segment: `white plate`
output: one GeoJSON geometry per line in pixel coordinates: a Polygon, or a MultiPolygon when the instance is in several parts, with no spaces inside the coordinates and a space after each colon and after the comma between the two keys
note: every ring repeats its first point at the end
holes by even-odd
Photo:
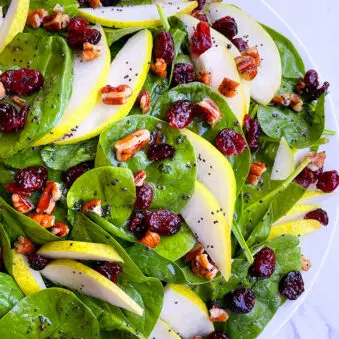
{"type": "MultiPolygon", "coordinates": [[[[339,209],[336,208],[339,204],[339,193],[327,197],[322,203],[322,207],[328,212],[330,222],[327,227],[322,227],[319,231],[301,239],[302,253],[312,261],[312,267],[309,272],[303,272],[303,276],[305,283],[305,291],[301,297],[296,301],[288,301],[281,307],[262,333],[259,337],[261,339],[271,339],[292,316],[303,302],[311,289],[319,273],[328,253],[339,219],[339,209]]],[[[306,69],[312,68],[322,72],[316,66],[304,45],[298,38],[283,18],[276,12],[263,0],[233,0],[228,2],[238,6],[257,20],[285,35],[293,42],[301,55],[305,63],[306,69]]],[[[336,137],[331,137],[329,144],[320,148],[326,151],[328,157],[326,161],[325,169],[329,170],[334,169],[338,169],[337,152],[337,148],[339,144],[339,132],[336,137]]],[[[326,109],[326,125],[329,129],[339,131],[339,127],[338,123],[330,96],[327,96],[326,109]]]]}

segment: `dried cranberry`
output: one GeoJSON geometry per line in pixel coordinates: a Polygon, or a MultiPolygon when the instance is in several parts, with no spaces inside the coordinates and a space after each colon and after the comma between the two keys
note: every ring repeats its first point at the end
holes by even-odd
{"type": "Polygon", "coordinates": [[[243,52],[249,48],[247,41],[241,38],[235,38],[231,40],[233,41],[232,42],[237,48],[240,52],[243,52]]]}
{"type": "Polygon", "coordinates": [[[146,215],[149,213],[145,211],[137,211],[130,221],[129,226],[129,228],[131,231],[139,240],[143,238],[146,234],[148,230],[148,226],[146,222],[146,215]]]}
{"type": "Polygon", "coordinates": [[[29,109],[28,107],[24,107],[19,111],[13,106],[11,104],[5,103],[0,103],[0,132],[6,133],[15,132],[24,127],[27,115],[29,109]]]}
{"type": "Polygon", "coordinates": [[[206,15],[206,14],[200,12],[196,12],[195,14],[194,12],[194,17],[199,20],[199,21],[208,23],[208,19],[206,15]]]}
{"type": "Polygon", "coordinates": [[[296,89],[298,94],[303,94],[309,101],[316,100],[324,93],[327,92],[330,85],[328,82],[324,82],[322,86],[320,88],[318,73],[314,70],[310,70],[305,74],[304,78],[299,78],[296,89]]]}
{"type": "Polygon", "coordinates": [[[102,0],[100,1],[102,5],[103,6],[105,7],[116,6],[120,4],[121,0],[102,0]]]}
{"type": "Polygon", "coordinates": [[[44,82],[44,77],[39,71],[27,68],[23,68],[19,70],[9,70],[5,72],[0,75],[0,80],[3,84],[7,92],[11,94],[20,95],[28,95],[32,94],[37,91],[43,86],[44,82]]]}
{"type": "Polygon", "coordinates": [[[308,87],[317,88],[319,87],[319,83],[318,74],[315,70],[310,70],[305,74],[304,79],[305,85],[308,87]]]}
{"type": "Polygon", "coordinates": [[[198,0],[198,7],[195,9],[200,10],[202,10],[204,7],[206,3],[206,0],[198,0]]]}
{"type": "Polygon", "coordinates": [[[136,195],[135,208],[140,209],[148,209],[150,206],[152,202],[153,198],[153,191],[152,186],[151,186],[147,184],[143,184],[142,186],[138,187],[136,187],[136,195]]]}
{"type": "Polygon", "coordinates": [[[279,284],[279,289],[280,293],[288,299],[291,300],[296,300],[304,291],[304,282],[301,273],[297,271],[292,271],[283,277],[279,284]]]}
{"type": "Polygon", "coordinates": [[[100,262],[95,265],[94,268],[97,272],[101,274],[114,283],[116,283],[118,275],[122,272],[122,268],[119,264],[105,261],[106,262],[100,262]]]}
{"type": "Polygon", "coordinates": [[[146,221],[150,231],[158,233],[158,234],[168,236],[176,234],[181,228],[182,221],[180,217],[173,212],[166,210],[157,210],[152,212],[146,216],[146,221]]]}
{"type": "Polygon", "coordinates": [[[326,193],[330,193],[332,192],[338,187],[339,183],[339,175],[337,171],[335,170],[331,170],[333,171],[327,171],[321,174],[319,177],[317,184],[317,188],[326,193]]]}
{"type": "Polygon", "coordinates": [[[86,1],[84,0],[77,0],[77,1],[80,6],[84,5],[86,1]]]}
{"type": "Polygon", "coordinates": [[[162,160],[167,159],[172,159],[175,155],[176,151],[174,147],[168,144],[164,143],[159,143],[161,144],[154,144],[150,146],[147,152],[148,159],[154,161],[162,160]]]}
{"type": "Polygon", "coordinates": [[[194,81],[194,69],[191,64],[180,63],[176,63],[174,67],[173,73],[172,84],[174,87],[178,85],[183,84],[189,83],[194,81]]]}
{"type": "Polygon", "coordinates": [[[40,255],[36,254],[30,254],[28,257],[28,261],[29,265],[32,269],[36,271],[40,271],[42,270],[48,265],[49,261],[48,259],[40,255]]]}
{"type": "Polygon", "coordinates": [[[212,28],[213,28],[231,40],[232,39],[238,34],[238,27],[236,22],[235,19],[229,16],[225,16],[225,17],[215,21],[212,26],[212,28]]]}
{"type": "Polygon", "coordinates": [[[63,180],[67,188],[70,188],[77,178],[78,178],[86,172],[93,168],[94,168],[94,163],[91,161],[87,161],[89,162],[84,162],[74,166],[70,168],[63,173],[63,180]]]}
{"type": "Polygon", "coordinates": [[[246,144],[244,139],[241,134],[238,133],[230,129],[226,128],[219,132],[219,133],[216,138],[216,146],[219,150],[221,152],[225,155],[229,156],[241,154],[245,149],[246,148],[246,144]]]}
{"type": "Polygon", "coordinates": [[[211,38],[210,29],[209,25],[205,22],[199,22],[192,36],[191,41],[191,50],[193,54],[200,55],[202,54],[207,50],[212,47],[212,43],[211,38]]]}
{"type": "Polygon", "coordinates": [[[307,188],[312,184],[316,183],[317,182],[317,178],[315,172],[311,171],[310,169],[306,167],[300,172],[294,180],[296,183],[305,188],[307,188]]]}
{"type": "Polygon", "coordinates": [[[154,58],[160,58],[164,59],[167,64],[167,65],[171,64],[174,58],[175,54],[174,42],[172,36],[169,32],[162,31],[155,35],[153,49],[153,54],[154,58]]]}
{"type": "Polygon", "coordinates": [[[310,212],[305,215],[304,219],[309,219],[318,220],[323,226],[327,226],[329,221],[328,218],[327,212],[320,208],[319,208],[310,212]]]}
{"type": "Polygon", "coordinates": [[[206,337],[206,339],[230,339],[228,335],[224,332],[216,331],[214,332],[213,332],[206,337]]]}
{"type": "Polygon", "coordinates": [[[253,291],[249,288],[239,288],[228,293],[225,297],[225,299],[226,307],[233,311],[233,312],[241,314],[246,314],[248,313],[254,308],[256,297],[253,291]]]}
{"type": "Polygon", "coordinates": [[[255,276],[253,277],[263,278],[265,279],[271,277],[275,269],[275,266],[276,260],[274,251],[270,248],[264,247],[256,254],[254,261],[249,271],[250,275],[255,276]]]}
{"type": "Polygon", "coordinates": [[[86,19],[79,17],[73,17],[69,22],[68,27],[67,25],[67,30],[70,31],[82,31],[86,29],[88,27],[89,23],[86,19]]]}
{"type": "Polygon", "coordinates": [[[179,100],[174,103],[170,108],[168,112],[168,117],[169,123],[172,127],[181,129],[184,128],[190,124],[194,117],[195,108],[194,104],[190,101],[186,100],[179,100]]]}
{"type": "Polygon", "coordinates": [[[253,153],[258,151],[259,149],[260,128],[260,126],[258,120],[252,118],[248,115],[246,114],[244,118],[244,128],[243,126],[245,133],[247,142],[251,152],[253,153]]]}
{"type": "Polygon", "coordinates": [[[94,45],[98,44],[98,43],[101,39],[101,32],[95,29],[91,29],[87,28],[83,30],[71,31],[68,32],[68,42],[69,46],[73,49],[81,49],[83,48],[83,44],[87,42],[94,45]]]}

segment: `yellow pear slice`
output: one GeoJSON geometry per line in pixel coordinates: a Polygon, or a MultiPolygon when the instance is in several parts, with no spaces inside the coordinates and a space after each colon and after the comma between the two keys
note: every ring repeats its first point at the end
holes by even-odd
{"type": "Polygon", "coordinates": [[[292,174],[295,168],[295,164],[293,151],[292,150],[283,136],[278,147],[278,148],[271,175],[271,180],[284,180],[292,174]]]}
{"type": "Polygon", "coordinates": [[[99,273],[89,267],[82,264],[76,261],[68,259],[57,259],[48,264],[44,270],[40,272],[44,277],[53,282],[64,286],[73,290],[75,290],[86,295],[94,297],[114,305],[130,311],[140,316],[143,316],[143,309],[130,297],[114,283],[99,273]]]}
{"type": "Polygon", "coordinates": [[[181,339],[181,338],[167,323],[160,319],[159,319],[149,337],[147,338],[152,339],[181,339]]]}
{"type": "Polygon", "coordinates": [[[83,60],[81,51],[76,51],[74,54],[73,68],[74,74],[72,94],[68,105],[61,119],[55,128],[35,144],[38,145],[42,145],[54,142],[65,135],[67,133],[74,127],[79,125],[93,109],[98,101],[100,90],[106,83],[109,72],[111,59],[109,46],[108,46],[106,37],[101,26],[92,27],[98,30],[102,33],[102,37],[100,41],[96,46],[100,49],[100,56],[91,61],[87,62],[83,60]]]}
{"type": "Polygon", "coordinates": [[[226,215],[221,208],[216,199],[206,187],[198,181],[196,181],[194,193],[181,213],[186,222],[190,228],[218,268],[225,280],[229,279],[231,272],[231,226],[225,216],[226,215]]]}
{"type": "MultiPolygon", "coordinates": [[[[100,24],[106,27],[122,28],[131,27],[154,27],[161,26],[161,21],[155,4],[149,4],[145,5],[130,6],[118,7],[99,7],[94,9],[90,8],[79,8],[79,14],[91,22],[100,24]]],[[[193,9],[197,7],[198,3],[195,1],[188,1],[190,2],[164,4],[163,9],[166,16],[169,17],[182,13],[191,13],[193,9]]]]}
{"type": "Polygon", "coordinates": [[[152,49],[152,36],[149,30],[142,30],[130,38],[119,52],[112,62],[107,80],[107,84],[113,86],[128,85],[133,89],[133,94],[128,98],[126,103],[122,105],[106,105],[100,100],[89,114],[75,130],[55,143],[59,144],[66,144],[73,143],[91,138],[101,133],[103,129],[115,121],[127,115],[132,107],[144,83],[147,76],[150,64],[152,49]]]}
{"type": "Polygon", "coordinates": [[[293,221],[297,219],[303,218],[307,213],[316,209],[320,207],[319,205],[295,204],[286,215],[282,217],[273,224],[273,226],[280,224],[282,224],[293,221]]]}
{"type": "Polygon", "coordinates": [[[120,256],[111,246],[104,244],[92,243],[88,242],[72,241],[66,240],[68,241],[60,241],[50,242],[45,244],[39,249],[37,253],[47,258],[52,258],[54,259],[63,258],[79,260],[91,260],[102,261],[119,262],[123,262],[123,260],[120,256]]]}
{"type": "Polygon", "coordinates": [[[13,249],[13,276],[18,285],[25,295],[30,295],[39,291],[46,288],[46,286],[43,280],[39,271],[36,271],[30,268],[26,255],[16,253],[13,249]]]}

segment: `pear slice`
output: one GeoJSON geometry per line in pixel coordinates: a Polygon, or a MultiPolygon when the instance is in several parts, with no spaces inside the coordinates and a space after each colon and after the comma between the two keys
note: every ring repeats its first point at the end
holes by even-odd
{"type": "Polygon", "coordinates": [[[101,26],[95,26],[93,27],[102,33],[102,37],[100,41],[96,46],[100,49],[100,56],[89,62],[85,62],[82,57],[82,53],[79,51],[74,52],[74,59],[73,64],[74,76],[72,94],[68,105],[61,119],[55,128],[35,144],[36,146],[51,143],[62,137],[74,127],[79,125],[93,109],[98,101],[100,90],[106,83],[109,72],[111,59],[109,45],[108,47],[106,36],[101,26]]]}
{"type": "Polygon", "coordinates": [[[288,212],[288,213],[276,221],[272,226],[283,224],[289,222],[294,221],[297,219],[303,218],[307,213],[316,209],[320,207],[319,205],[303,204],[305,205],[299,204],[295,204],[288,212]]]}
{"type": "MultiPolygon", "coordinates": [[[[18,33],[22,32],[25,26],[26,21],[29,8],[30,0],[12,0],[8,9],[6,16],[3,18],[0,29],[0,54],[5,47],[9,44],[18,33]]],[[[1,10],[1,19],[2,17],[2,8],[1,10]]]]}
{"type": "Polygon", "coordinates": [[[63,258],[81,260],[91,260],[102,261],[119,262],[123,262],[123,260],[120,256],[111,246],[104,244],[92,243],[88,242],[72,241],[53,241],[45,244],[39,249],[37,253],[47,258],[52,258],[54,259],[63,258]]]}
{"type": "Polygon", "coordinates": [[[187,129],[183,129],[182,132],[192,144],[196,153],[197,163],[197,178],[213,195],[226,214],[226,216],[229,225],[232,225],[233,220],[234,208],[236,197],[236,182],[233,169],[226,157],[221,154],[211,143],[197,134],[187,129]]]}
{"type": "Polygon", "coordinates": [[[106,105],[100,100],[91,112],[82,122],[76,130],[63,138],[55,142],[58,144],[66,144],[73,143],[88,139],[100,134],[103,129],[115,121],[127,115],[132,107],[144,83],[148,73],[151,58],[153,38],[149,30],[142,30],[130,38],[116,56],[111,64],[107,82],[110,86],[128,85],[132,88],[133,94],[128,98],[126,103],[122,105],[106,105]]]}
{"type": "Polygon", "coordinates": [[[40,272],[34,270],[30,268],[27,257],[25,255],[16,253],[13,249],[13,276],[18,285],[25,295],[30,295],[39,291],[46,288],[45,284],[40,273],[40,272]]]}
{"type": "Polygon", "coordinates": [[[293,151],[292,150],[283,136],[280,141],[273,167],[271,175],[271,180],[284,180],[292,174],[295,169],[295,164],[293,151]]]}
{"type": "Polygon", "coordinates": [[[163,306],[160,317],[184,339],[191,339],[196,336],[208,336],[214,329],[213,323],[209,319],[208,311],[206,306],[202,300],[191,290],[184,285],[168,284],[164,290],[164,299],[163,306]]]}
{"type": "MultiPolygon", "coordinates": [[[[161,26],[161,22],[156,5],[154,4],[150,4],[144,5],[118,7],[99,7],[94,9],[88,8],[79,8],[79,14],[91,22],[100,24],[106,27],[122,28],[133,27],[154,27],[161,26]]],[[[169,17],[182,13],[191,13],[193,9],[197,7],[198,3],[195,1],[188,1],[190,2],[176,3],[170,3],[163,5],[163,9],[166,16],[169,17]]]]}
{"type": "Polygon", "coordinates": [[[281,59],[280,56],[279,51],[274,41],[264,28],[255,20],[240,9],[232,5],[221,3],[213,3],[205,5],[206,13],[209,20],[212,23],[221,18],[227,16],[231,16],[237,22],[238,30],[238,37],[244,37],[245,35],[250,47],[257,46],[261,60],[261,65],[258,69],[258,74],[251,82],[251,97],[260,104],[265,105],[269,104],[281,85],[282,73],[281,59]]]}
{"type": "Polygon", "coordinates": [[[198,181],[196,181],[194,193],[181,213],[181,214],[190,228],[218,268],[226,281],[229,279],[231,272],[231,226],[225,216],[226,214],[219,205],[217,201],[210,191],[202,184],[198,181]]]}
{"type": "Polygon", "coordinates": [[[181,339],[181,337],[166,323],[163,320],[159,319],[156,324],[153,330],[148,338],[151,339],[181,339]]]}
{"type": "Polygon", "coordinates": [[[53,282],[61,285],[89,296],[91,296],[99,299],[132,312],[140,316],[143,316],[143,310],[139,305],[114,283],[99,273],[89,267],[82,264],[76,261],[68,259],[57,259],[48,264],[45,269],[40,272],[44,277],[53,282]]]}

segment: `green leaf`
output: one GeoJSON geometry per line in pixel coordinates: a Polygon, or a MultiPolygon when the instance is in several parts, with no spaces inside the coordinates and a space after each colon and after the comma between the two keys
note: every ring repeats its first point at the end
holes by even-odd
{"type": "Polygon", "coordinates": [[[2,258],[4,265],[6,269],[9,274],[12,274],[13,264],[13,253],[11,249],[11,240],[7,234],[7,233],[3,225],[0,222],[0,242],[2,253],[2,258]]]}
{"type": "Polygon", "coordinates": [[[145,28],[141,27],[129,27],[127,28],[113,29],[109,28],[105,28],[104,31],[105,32],[108,44],[110,46],[117,41],[127,36],[135,33],[145,28]]]}
{"type": "Polygon", "coordinates": [[[40,166],[43,165],[43,162],[40,155],[41,148],[39,147],[31,147],[22,152],[16,154],[5,160],[6,165],[16,169],[20,169],[28,167],[36,166],[40,166]]]}
{"type": "Polygon", "coordinates": [[[61,5],[64,9],[64,13],[68,14],[72,17],[77,15],[78,11],[79,4],[78,4],[77,0],[30,0],[30,10],[36,9],[43,8],[49,12],[49,14],[53,14],[51,13],[53,9],[57,4],[61,5]]]}
{"type": "Polygon", "coordinates": [[[18,339],[25,339],[29,338],[40,339],[54,338],[62,336],[64,338],[81,337],[89,339],[96,339],[100,337],[100,331],[98,321],[90,310],[71,292],[60,288],[48,288],[25,298],[18,302],[11,311],[6,314],[0,321],[0,336],[4,339],[9,339],[14,337],[18,339]],[[40,329],[43,324],[45,326],[43,330],[40,329]]]}

